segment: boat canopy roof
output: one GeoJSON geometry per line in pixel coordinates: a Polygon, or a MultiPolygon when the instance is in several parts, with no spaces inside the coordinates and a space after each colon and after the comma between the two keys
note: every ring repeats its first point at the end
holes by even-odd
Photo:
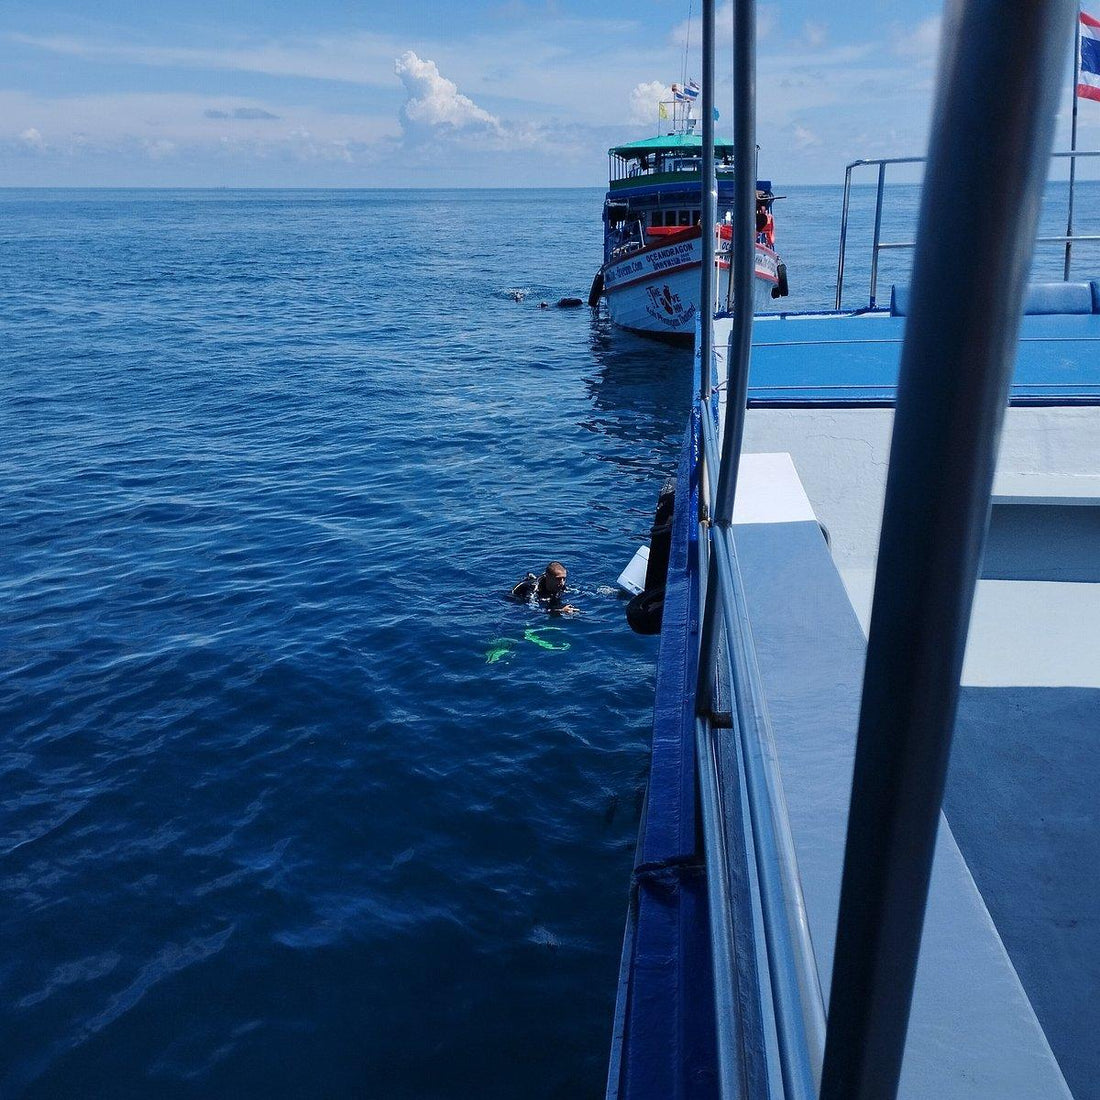
{"type": "MultiPolygon", "coordinates": [[[[609,149],[609,155],[627,159],[640,159],[653,153],[668,152],[702,152],[702,136],[697,134],[677,133],[649,138],[620,145],[609,149]]],[[[733,142],[725,139],[715,138],[715,149],[718,156],[733,155],[733,142]]]]}

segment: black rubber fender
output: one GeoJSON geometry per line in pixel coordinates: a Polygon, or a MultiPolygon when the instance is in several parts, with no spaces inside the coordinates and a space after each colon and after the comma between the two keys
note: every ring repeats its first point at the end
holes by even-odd
{"type": "Polygon", "coordinates": [[[772,289],[771,294],[774,299],[789,296],[789,286],[786,264],[780,261],[777,266],[777,285],[772,289]]]}
{"type": "Polygon", "coordinates": [[[588,298],[588,305],[593,308],[597,306],[603,293],[604,285],[604,279],[602,271],[598,271],[593,280],[588,298]]]}
{"type": "Polygon", "coordinates": [[[626,605],[626,617],[629,625],[634,632],[645,635],[660,634],[665,596],[665,586],[640,593],[632,598],[626,605]]]}

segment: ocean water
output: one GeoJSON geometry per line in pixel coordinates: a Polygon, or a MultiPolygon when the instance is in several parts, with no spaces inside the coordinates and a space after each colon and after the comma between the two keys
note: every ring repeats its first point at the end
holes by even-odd
{"type": "MultiPolygon", "coordinates": [[[[600,258],[600,192],[0,192],[0,896],[0,1097],[596,1097],[602,1095],[629,874],[646,774],[656,640],[631,634],[613,581],[647,534],[658,487],[674,466],[691,392],[691,354],[614,330],[587,309],[539,308],[566,295],[585,297],[600,258]],[[553,558],[566,562],[578,619],[554,621],[503,599],[512,582],[553,558]]],[[[799,188],[777,206],[780,245],[792,274],[791,309],[832,303],[840,188],[799,188]]],[[[896,231],[916,208],[916,188],[895,188],[896,231]]],[[[864,253],[848,259],[853,299],[867,292],[864,253]]],[[[880,285],[905,276],[905,257],[888,255],[880,285]]],[[[868,208],[853,218],[853,241],[870,228],[868,208]]]]}

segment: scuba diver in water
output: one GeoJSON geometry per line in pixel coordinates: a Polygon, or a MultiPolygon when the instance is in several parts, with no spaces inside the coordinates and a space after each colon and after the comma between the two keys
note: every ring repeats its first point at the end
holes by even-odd
{"type": "Polygon", "coordinates": [[[559,561],[551,561],[541,576],[529,573],[511,589],[510,598],[520,602],[529,602],[533,599],[550,614],[569,615],[578,613],[579,609],[564,602],[563,596],[566,590],[567,570],[559,561]]]}

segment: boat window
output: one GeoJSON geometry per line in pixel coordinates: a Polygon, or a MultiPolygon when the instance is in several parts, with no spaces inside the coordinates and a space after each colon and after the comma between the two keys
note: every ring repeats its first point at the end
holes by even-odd
{"type": "Polygon", "coordinates": [[[681,210],[679,213],[679,225],[686,227],[691,225],[691,212],[688,210],[681,210]]]}
{"type": "Polygon", "coordinates": [[[692,224],[696,226],[701,225],[701,211],[697,209],[692,211],[692,224]]]}

